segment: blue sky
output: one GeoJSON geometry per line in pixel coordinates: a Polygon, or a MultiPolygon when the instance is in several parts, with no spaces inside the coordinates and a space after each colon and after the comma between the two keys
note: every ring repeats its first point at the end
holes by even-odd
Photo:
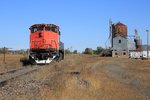
{"type": "Polygon", "coordinates": [[[122,22],[128,26],[128,34],[134,34],[134,29],[137,28],[142,39],[143,43],[146,43],[146,29],[150,29],[150,0],[1,0],[0,5],[1,3],[0,10],[0,47],[5,47],[3,46],[9,47],[15,49],[25,49],[29,48],[29,28],[32,24],[41,23],[53,23],[60,26],[61,30],[61,39],[65,44],[65,48],[69,48],[76,49],[79,51],[83,51],[87,46],[94,49],[98,46],[105,47],[105,41],[107,40],[109,31],[109,19],[112,18],[113,22],[118,22],[118,21],[122,22]]]}

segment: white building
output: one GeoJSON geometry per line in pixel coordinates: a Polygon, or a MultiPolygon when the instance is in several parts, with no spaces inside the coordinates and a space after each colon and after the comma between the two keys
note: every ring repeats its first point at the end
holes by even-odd
{"type": "Polygon", "coordinates": [[[148,53],[147,51],[147,45],[143,45],[142,48],[143,50],[142,51],[130,50],[129,53],[129,57],[132,58],[148,58],[146,57],[150,58],[150,46],[148,46],[148,53]],[[148,54],[148,57],[147,55],[148,54]]]}

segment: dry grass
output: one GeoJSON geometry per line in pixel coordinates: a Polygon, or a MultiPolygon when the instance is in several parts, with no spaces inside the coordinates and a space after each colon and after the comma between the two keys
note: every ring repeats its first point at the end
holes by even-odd
{"type": "Polygon", "coordinates": [[[107,77],[102,75],[101,76],[90,72],[81,72],[81,74],[79,75],[73,75],[61,73],[59,74],[55,74],[49,81],[45,82],[44,83],[42,86],[42,90],[40,90],[40,92],[42,100],[49,100],[50,98],[53,100],[100,100],[98,99],[103,100],[143,100],[143,98],[140,93],[138,93],[136,89],[131,89],[130,86],[125,85],[117,81],[111,79],[107,77]]]}
{"type": "Polygon", "coordinates": [[[19,68],[23,65],[20,63],[20,58],[24,57],[22,56],[24,55],[6,55],[5,59],[6,63],[4,63],[4,56],[2,55],[0,55],[0,72],[5,72],[12,69],[19,68]]]}
{"type": "MultiPolygon", "coordinates": [[[[94,56],[84,55],[68,55],[65,59],[65,60],[58,63],[50,64],[52,65],[47,65],[44,68],[37,71],[24,76],[17,79],[16,80],[22,81],[27,84],[23,84],[24,88],[21,88],[22,94],[18,95],[17,96],[14,92],[15,96],[14,97],[19,100],[19,99],[24,100],[30,99],[31,100],[147,100],[150,98],[145,96],[143,91],[145,87],[145,89],[146,89],[150,87],[150,81],[149,77],[150,73],[150,68],[149,70],[150,63],[147,61],[130,59],[124,58],[125,59],[119,58],[103,58],[94,56]],[[140,86],[134,86],[134,84],[126,83],[121,80],[125,80],[129,81],[134,79],[140,81],[140,86]],[[113,71],[117,71],[119,72],[114,72],[121,77],[117,77],[109,76],[114,74],[113,71]],[[80,73],[79,74],[75,74],[69,73],[73,71],[80,71],[80,73]],[[27,89],[28,86],[32,86],[31,89],[27,89]],[[114,67],[115,69],[112,68],[114,67]]],[[[11,85],[14,89],[18,89],[17,85],[12,85],[12,83],[10,83],[11,85]]],[[[147,93],[149,93],[148,89],[147,93]]]]}
{"type": "Polygon", "coordinates": [[[106,63],[110,63],[112,59],[110,58],[100,58],[91,56],[83,55],[70,55],[62,62],[58,64],[54,64],[52,67],[45,69],[40,70],[41,75],[37,74],[36,75],[36,79],[39,80],[47,80],[43,82],[42,89],[39,93],[42,97],[41,96],[42,100],[49,100],[50,98],[53,100],[144,100],[144,97],[139,93],[137,89],[132,87],[132,86],[125,84],[122,83],[109,77],[105,74],[106,70],[103,66],[106,63]],[[81,71],[80,74],[75,74],[65,73],[68,71],[73,70],[77,70],[79,69],[81,71]],[[60,73],[53,74],[52,77],[50,73],[56,72],[58,71],[60,73]]]}

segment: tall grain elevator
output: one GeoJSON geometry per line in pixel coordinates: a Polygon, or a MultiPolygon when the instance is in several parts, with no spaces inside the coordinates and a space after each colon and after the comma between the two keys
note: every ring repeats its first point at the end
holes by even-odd
{"type": "Polygon", "coordinates": [[[111,20],[110,21],[110,29],[111,43],[112,53],[112,57],[128,57],[128,51],[127,36],[128,32],[127,31],[127,26],[124,24],[120,22],[113,24],[111,20]]]}

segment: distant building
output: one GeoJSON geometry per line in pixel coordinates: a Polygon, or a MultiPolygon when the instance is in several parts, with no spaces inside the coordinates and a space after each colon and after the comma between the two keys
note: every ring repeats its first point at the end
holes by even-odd
{"type": "MultiPolygon", "coordinates": [[[[135,34],[130,36],[128,34],[128,29],[126,25],[120,22],[119,22],[115,24],[114,25],[110,19],[110,31],[111,41],[112,57],[130,57],[132,56],[133,58],[137,58],[135,57],[139,58],[144,56],[144,57],[148,54],[146,53],[147,49],[147,46],[143,45],[145,46],[142,46],[142,39],[141,41],[139,34],[138,36],[138,32],[135,28],[135,34]]],[[[150,47],[149,48],[150,50],[150,47]]]]}
{"type": "Polygon", "coordinates": [[[142,50],[144,59],[145,58],[147,58],[147,50],[148,50],[148,58],[150,58],[150,44],[148,47],[148,49],[147,49],[147,45],[142,45],[142,50]]]}
{"type": "Polygon", "coordinates": [[[127,42],[128,44],[127,35],[127,26],[120,22],[119,22],[115,24],[111,24],[111,26],[112,32],[111,30],[112,37],[111,41],[112,49],[112,57],[128,57],[128,46],[127,42]]]}
{"type": "Polygon", "coordinates": [[[136,48],[135,43],[133,39],[128,38],[127,43],[128,47],[127,45],[128,49],[128,51],[132,50],[136,50],[136,48]]]}
{"type": "MultiPolygon", "coordinates": [[[[143,51],[147,51],[147,45],[142,45],[142,49],[143,51]]],[[[149,44],[148,49],[150,52],[150,46],[149,44]]]]}
{"type": "Polygon", "coordinates": [[[116,51],[127,51],[127,38],[126,37],[116,36],[118,37],[114,37],[113,40],[113,50],[116,51]]]}
{"type": "Polygon", "coordinates": [[[130,57],[131,58],[147,58],[147,52],[148,54],[148,58],[150,58],[150,44],[148,47],[148,53],[147,50],[147,45],[142,45],[141,48],[142,46],[142,50],[131,50],[129,51],[130,57]]]}

